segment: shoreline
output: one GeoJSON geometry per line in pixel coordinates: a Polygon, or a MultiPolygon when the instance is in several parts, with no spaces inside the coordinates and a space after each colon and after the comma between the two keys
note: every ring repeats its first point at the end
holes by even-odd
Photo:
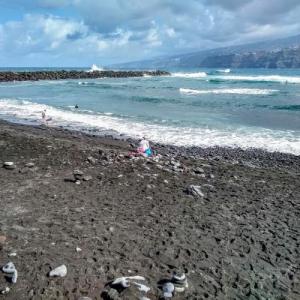
{"type": "Polygon", "coordinates": [[[170,75],[170,73],[165,71],[158,70],[154,71],[114,71],[110,70],[100,71],[94,71],[90,72],[86,71],[77,71],[75,70],[71,71],[67,71],[64,70],[60,71],[21,71],[17,72],[7,71],[0,71],[0,82],[26,81],[52,80],[77,79],[85,79],[108,78],[120,78],[135,77],[154,76],[163,76],[170,75]]]}
{"type": "MultiPolygon", "coordinates": [[[[243,160],[247,161],[251,161],[258,166],[264,166],[272,167],[274,160],[282,167],[285,166],[289,166],[293,164],[300,169],[300,155],[296,155],[292,153],[288,153],[276,151],[272,152],[261,148],[250,147],[246,149],[238,147],[230,147],[214,146],[210,147],[188,146],[180,146],[169,144],[162,144],[149,140],[154,150],[157,154],[170,155],[176,157],[191,157],[195,159],[202,158],[206,159],[225,160],[231,161],[234,163],[238,163],[243,160]]],[[[135,146],[131,150],[138,145],[139,140],[129,136],[120,134],[113,130],[108,134],[106,129],[105,131],[96,133],[92,130],[83,131],[60,127],[52,126],[46,126],[42,124],[25,124],[21,122],[16,122],[0,119],[0,126],[7,124],[13,126],[20,126],[20,128],[28,129],[29,130],[35,128],[45,130],[47,129],[53,132],[53,134],[62,132],[68,135],[75,136],[81,136],[107,142],[112,141],[119,142],[117,141],[126,142],[135,146]]]]}

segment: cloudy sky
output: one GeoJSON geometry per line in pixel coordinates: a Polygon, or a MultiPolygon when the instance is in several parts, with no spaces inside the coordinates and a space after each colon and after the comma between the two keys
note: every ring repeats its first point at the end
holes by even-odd
{"type": "Polygon", "coordinates": [[[150,58],[157,56],[189,52],[216,47],[245,43],[300,34],[300,0],[145,0],[0,0],[0,67],[11,66],[89,66],[93,63],[103,65],[150,58]]]}

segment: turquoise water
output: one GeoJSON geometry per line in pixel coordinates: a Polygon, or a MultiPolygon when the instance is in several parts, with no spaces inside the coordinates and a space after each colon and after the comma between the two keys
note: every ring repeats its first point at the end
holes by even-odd
{"type": "Polygon", "coordinates": [[[47,81],[10,83],[0,83],[0,118],[32,124],[41,123],[41,111],[47,108],[47,115],[53,119],[48,126],[61,126],[72,129],[104,133],[112,131],[134,137],[145,135],[150,139],[158,142],[188,146],[193,145],[206,147],[214,145],[245,148],[254,147],[261,148],[271,151],[277,151],[300,154],[300,70],[226,70],[203,69],[199,70],[172,70],[172,76],[111,79],[47,81]],[[78,103],[79,109],[73,107],[78,103]]]}

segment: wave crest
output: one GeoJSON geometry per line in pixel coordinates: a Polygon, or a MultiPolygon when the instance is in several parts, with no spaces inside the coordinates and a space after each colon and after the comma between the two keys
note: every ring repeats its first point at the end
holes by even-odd
{"type": "Polygon", "coordinates": [[[220,89],[206,90],[188,89],[184,88],[180,88],[179,91],[183,94],[193,95],[206,94],[232,94],[251,95],[268,95],[273,94],[280,91],[277,90],[265,89],[248,89],[244,88],[228,89],[220,89]]]}

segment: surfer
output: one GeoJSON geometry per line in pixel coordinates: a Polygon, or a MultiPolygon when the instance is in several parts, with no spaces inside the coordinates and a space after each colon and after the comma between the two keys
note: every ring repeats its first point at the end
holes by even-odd
{"type": "Polygon", "coordinates": [[[79,107],[76,103],[75,108],[76,109],[80,108],[79,107]]]}

